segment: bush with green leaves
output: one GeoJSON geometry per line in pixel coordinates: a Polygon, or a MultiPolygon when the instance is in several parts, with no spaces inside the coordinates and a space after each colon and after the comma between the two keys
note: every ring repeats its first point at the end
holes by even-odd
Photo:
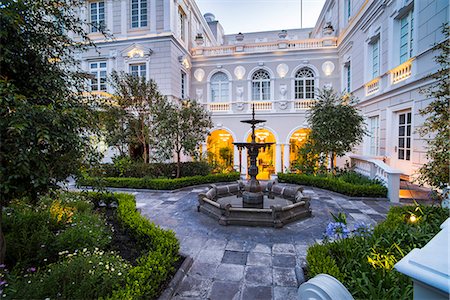
{"type": "Polygon", "coordinates": [[[78,184],[84,186],[95,186],[99,185],[118,188],[128,188],[160,190],[173,190],[191,186],[212,183],[237,181],[239,178],[239,173],[232,173],[228,174],[219,174],[200,176],[185,177],[173,179],[163,179],[141,178],[131,178],[109,177],[104,178],[92,177],[86,177],[78,180],[78,184]]]}
{"type": "Polygon", "coordinates": [[[394,264],[414,248],[421,248],[440,231],[440,225],[448,218],[449,210],[438,207],[422,206],[404,206],[402,207],[392,207],[387,216],[386,220],[376,226],[372,235],[353,235],[347,238],[336,240],[330,243],[316,244],[308,249],[307,262],[308,276],[311,278],[321,273],[325,273],[334,276],[340,280],[352,294],[355,299],[405,299],[412,298],[412,281],[406,276],[393,269],[394,264]],[[416,221],[410,221],[413,214],[416,221]]]}
{"type": "Polygon", "coordinates": [[[336,192],[353,197],[362,197],[385,198],[387,195],[387,188],[380,184],[379,182],[365,178],[358,174],[349,172],[339,176],[330,175],[317,175],[295,174],[286,173],[288,174],[279,173],[278,178],[280,182],[316,187],[336,192]]]}
{"type": "Polygon", "coordinates": [[[84,249],[71,253],[65,251],[61,253],[61,258],[58,262],[50,264],[42,268],[30,268],[29,273],[17,278],[11,277],[5,279],[10,281],[8,287],[3,290],[3,294],[6,299],[94,299],[111,296],[113,290],[120,289],[124,284],[131,265],[122,259],[117,253],[111,252],[105,252],[99,249],[91,251],[84,249]]]}

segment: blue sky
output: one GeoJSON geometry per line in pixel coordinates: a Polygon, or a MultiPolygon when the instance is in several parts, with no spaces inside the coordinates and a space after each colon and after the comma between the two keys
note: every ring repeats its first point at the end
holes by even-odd
{"type": "Polygon", "coordinates": [[[214,14],[216,18],[222,25],[226,34],[231,34],[241,32],[248,32],[300,28],[300,2],[303,1],[303,27],[313,27],[326,0],[195,0],[200,9],[203,14],[210,12],[214,14]]]}

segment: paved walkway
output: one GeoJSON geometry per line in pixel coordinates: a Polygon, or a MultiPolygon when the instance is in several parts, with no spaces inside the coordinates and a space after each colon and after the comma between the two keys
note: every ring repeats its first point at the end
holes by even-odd
{"type": "Polygon", "coordinates": [[[304,266],[307,248],[321,238],[327,224],[332,219],[330,213],[346,212],[350,228],[357,221],[374,224],[384,219],[390,205],[388,202],[372,201],[353,201],[319,190],[305,189],[304,193],[312,197],[311,205],[313,217],[290,224],[281,229],[234,226],[220,226],[216,220],[197,212],[197,193],[206,191],[206,187],[182,191],[162,193],[138,191],[132,192],[136,197],[137,205],[145,216],[163,228],[172,229],[180,240],[182,253],[193,257],[194,263],[176,292],[173,299],[234,299],[238,300],[259,299],[296,299],[297,288],[304,280],[302,266],[304,266]]]}

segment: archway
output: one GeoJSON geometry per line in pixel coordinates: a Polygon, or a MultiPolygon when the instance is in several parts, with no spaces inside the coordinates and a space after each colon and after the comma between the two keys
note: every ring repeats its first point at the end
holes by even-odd
{"type": "Polygon", "coordinates": [[[212,132],[211,133],[207,140],[207,155],[208,163],[212,165],[215,171],[224,171],[226,170],[231,171],[233,167],[233,159],[234,147],[232,143],[234,142],[232,135],[226,130],[222,129],[219,129],[212,132]]]}
{"type": "Polygon", "coordinates": [[[299,153],[300,149],[304,146],[307,141],[309,135],[311,130],[306,128],[302,128],[297,130],[291,135],[289,143],[290,143],[289,149],[290,153],[289,158],[290,165],[290,169],[294,170],[298,169],[298,165],[302,163],[300,154],[299,153]]]}
{"type": "MultiPolygon", "coordinates": [[[[270,179],[270,175],[275,174],[275,162],[276,158],[275,153],[275,147],[276,139],[274,134],[270,131],[266,129],[256,129],[255,132],[256,138],[256,142],[259,143],[266,142],[270,142],[275,143],[269,147],[260,150],[257,160],[259,172],[256,179],[262,180],[266,180],[270,179]]],[[[251,134],[249,134],[246,142],[251,142],[251,134]]],[[[248,159],[248,165],[250,165],[249,158],[248,159]]]]}

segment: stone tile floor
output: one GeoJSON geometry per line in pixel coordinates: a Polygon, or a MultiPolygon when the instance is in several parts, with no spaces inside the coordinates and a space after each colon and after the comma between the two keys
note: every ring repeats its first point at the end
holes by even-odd
{"type": "Polygon", "coordinates": [[[313,214],[311,218],[292,223],[281,229],[234,226],[220,226],[216,220],[197,212],[197,196],[199,192],[204,192],[207,188],[195,188],[181,191],[163,193],[146,191],[127,191],[135,195],[138,207],[144,215],[163,228],[173,230],[180,241],[182,254],[194,257],[193,265],[175,293],[173,299],[234,299],[238,300],[257,299],[295,299],[298,286],[304,281],[303,267],[308,246],[321,239],[327,223],[332,220],[330,213],[346,212],[350,228],[357,221],[374,224],[384,219],[391,203],[382,201],[350,201],[343,197],[321,190],[305,188],[304,193],[312,197],[311,206],[313,214]]]}

